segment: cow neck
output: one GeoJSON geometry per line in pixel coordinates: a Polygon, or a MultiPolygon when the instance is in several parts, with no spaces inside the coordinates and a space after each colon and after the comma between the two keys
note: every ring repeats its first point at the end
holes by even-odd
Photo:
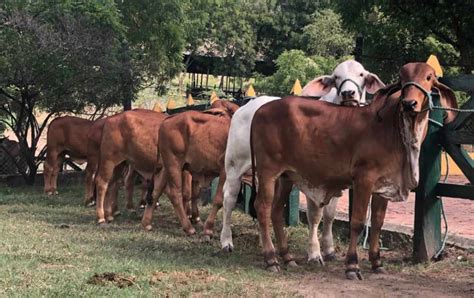
{"type": "Polygon", "coordinates": [[[389,152],[392,152],[393,156],[391,157],[395,162],[394,164],[399,166],[401,169],[395,172],[398,177],[393,177],[394,181],[398,181],[400,188],[398,194],[401,197],[395,200],[406,200],[410,191],[418,186],[419,176],[419,158],[425,130],[428,123],[428,113],[424,112],[412,117],[405,113],[401,112],[400,102],[398,98],[388,97],[372,104],[374,110],[378,117],[378,111],[384,111],[380,121],[383,123],[383,133],[392,135],[396,144],[383,144],[391,147],[389,152]],[[416,121],[419,121],[415,128],[414,127],[416,121]],[[399,151],[397,148],[403,149],[399,151]],[[397,160],[402,162],[396,162],[397,160]],[[388,100],[391,102],[386,102],[388,100]]]}

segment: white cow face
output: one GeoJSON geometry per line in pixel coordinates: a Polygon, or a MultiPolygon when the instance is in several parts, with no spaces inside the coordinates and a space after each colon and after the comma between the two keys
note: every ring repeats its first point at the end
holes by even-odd
{"type": "Polygon", "coordinates": [[[303,89],[302,96],[318,96],[323,98],[324,100],[339,104],[356,106],[360,103],[365,103],[365,92],[374,93],[385,85],[383,83],[378,77],[378,76],[369,72],[359,63],[353,60],[348,60],[341,63],[334,69],[333,74],[319,77],[308,83],[303,89]]]}

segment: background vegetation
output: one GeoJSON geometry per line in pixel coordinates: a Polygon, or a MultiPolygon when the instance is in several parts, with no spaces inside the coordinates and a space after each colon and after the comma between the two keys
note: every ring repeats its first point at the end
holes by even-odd
{"type": "Polygon", "coordinates": [[[406,1],[402,0],[362,1],[327,0],[167,0],[163,1],[145,0],[37,0],[4,0],[0,4],[0,130],[5,128],[13,132],[19,141],[22,155],[28,166],[20,172],[30,184],[45,153],[37,146],[40,136],[51,119],[62,113],[86,113],[92,118],[100,117],[108,107],[130,103],[140,94],[165,95],[172,89],[183,89],[185,76],[181,74],[191,62],[182,58],[185,53],[190,57],[207,56],[216,57],[218,70],[221,74],[256,79],[257,92],[278,95],[286,94],[297,77],[304,84],[315,76],[331,72],[335,64],[353,54],[357,37],[364,42],[360,58],[366,67],[387,82],[393,79],[399,67],[408,61],[424,61],[429,54],[436,54],[449,74],[472,73],[474,66],[474,20],[471,16],[474,6],[471,1],[406,1]],[[253,72],[256,61],[276,62],[277,71],[267,78],[253,72]]]}

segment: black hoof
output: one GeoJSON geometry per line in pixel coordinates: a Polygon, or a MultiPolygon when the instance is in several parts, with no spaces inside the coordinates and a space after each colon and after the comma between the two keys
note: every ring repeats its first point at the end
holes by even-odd
{"type": "Polygon", "coordinates": [[[308,264],[314,264],[324,267],[325,265],[323,258],[319,257],[315,258],[308,259],[308,264]]]}
{"type": "Polygon", "coordinates": [[[378,266],[380,267],[373,268],[372,271],[377,274],[386,274],[388,273],[384,267],[382,266],[378,266]]]}
{"type": "Polygon", "coordinates": [[[281,268],[278,262],[274,262],[276,263],[268,264],[266,265],[266,269],[267,271],[277,273],[281,271],[281,268]]]}
{"type": "Polygon", "coordinates": [[[347,269],[345,273],[347,279],[350,280],[361,280],[363,279],[359,269],[347,269]]]}
{"type": "Polygon", "coordinates": [[[327,262],[329,262],[333,261],[337,259],[336,253],[335,252],[331,252],[333,253],[330,253],[326,255],[323,256],[323,260],[327,262]]]}
{"type": "Polygon", "coordinates": [[[229,244],[230,245],[228,245],[224,247],[223,248],[222,250],[227,253],[231,253],[233,250],[233,246],[229,244]]]}

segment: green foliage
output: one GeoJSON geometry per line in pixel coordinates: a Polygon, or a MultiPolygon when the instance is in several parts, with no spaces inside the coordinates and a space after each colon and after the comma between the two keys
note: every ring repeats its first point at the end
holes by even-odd
{"type": "Polygon", "coordinates": [[[345,27],[361,34],[364,38],[364,57],[362,61],[368,68],[381,75],[384,80],[389,81],[403,64],[413,61],[425,61],[430,54],[435,54],[449,74],[459,72],[471,73],[474,69],[474,20],[471,16],[474,6],[471,2],[461,1],[372,1],[337,1],[338,11],[343,17],[345,27]]]}
{"type": "Polygon", "coordinates": [[[272,76],[266,77],[258,77],[255,86],[257,92],[272,95],[276,95],[281,96],[288,95],[296,79],[299,79],[302,85],[303,86],[311,80],[319,76],[327,74],[331,74],[336,65],[342,61],[350,58],[346,56],[339,59],[330,56],[326,57],[318,56],[309,57],[302,50],[290,50],[282,53],[276,60],[277,70],[272,76]]]}
{"type": "Polygon", "coordinates": [[[2,3],[0,9],[0,110],[7,118],[0,121],[14,132],[19,141],[22,154],[28,165],[28,170],[20,173],[32,184],[41,156],[36,156],[37,143],[51,116],[61,112],[81,112],[87,107],[94,106],[101,110],[121,102],[125,92],[129,92],[130,88],[124,88],[124,77],[130,70],[130,66],[124,62],[124,53],[122,43],[124,27],[120,25],[119,14],[112,0],[96,1],[38,1],[30,2],[10,1],[2,3]],[[38,122],[35,114],[41,110],[47,115],[43,122],[38,122]]]}
{"type": "Polygon", "coordinates": [[[341,16],[330,9],[324,9],[313,14],[313,21],[308,25],[304,27],[302,38],[303,39],[306,52],[311,55],[338,57],[349,55],[353,52],[355,38],[352,33],[343,28],[341,16]]]}
{"type": "Polygon", "coordinates": [[[126,1],[116,0],[116,4],[122,16],[121,22],[126,28],[126,36],[130,49],[132,61],[130,62],[134,70],[133,76],[137,76],[142,86],[155,84],[159,94],[162,94],[166,89],[164,85],[183,69],[182,60],[182,56],[185,44],[185,28],[189,28],[189,26],[182,26],[185,21],[185,8],[190,6],[191,1],[171,0],[164,1],[146,0],[126,1]]]}

